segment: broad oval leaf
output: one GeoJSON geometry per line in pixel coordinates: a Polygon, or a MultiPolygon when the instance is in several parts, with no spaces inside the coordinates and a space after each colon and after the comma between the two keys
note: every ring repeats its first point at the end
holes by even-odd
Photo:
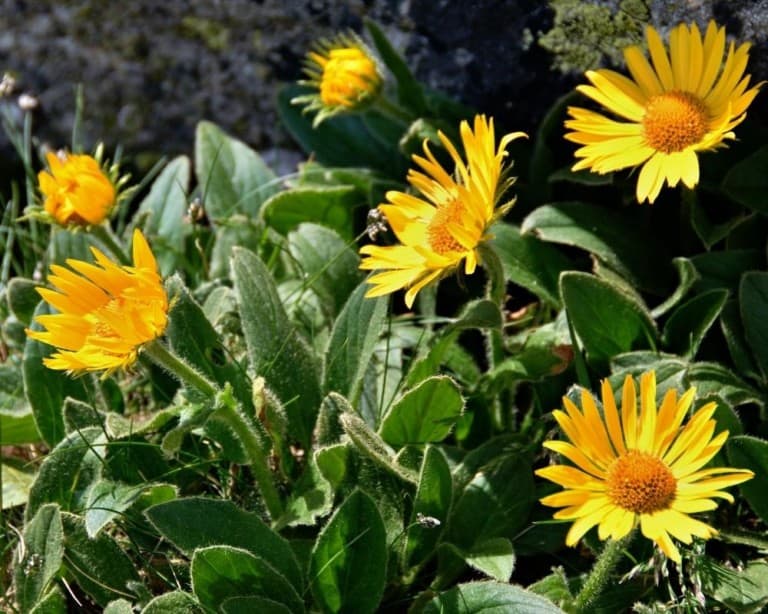
{"type": "Polygon", "coordinates": [[[569,260],[555,247],[534,236],[521,234],[519,228],[505,223],[500,223],[493,226],[490,232],[493,236],[492,243],[502,264],[505,277],[535,294],[543,301],[555,307],[560,307],[560,299],[558,289],[558,277],[562,271],[571,268],[569,260]]]}
{"type": "Polygon", "coordinates": [[[423,610],[423,614],[510,614],[514,613],[537,614],[563,614],[562,610],[543,597],[527,591],[520,587],[504,583],[490,582],[472,582],[459,585],[435,597],[423,610]]]}
{"type": "Polygon", "coordinates": [[[215,221],[220,218],[225,218],[237,213],[253,216],[257,214],[262,204],[280,188],[273,173],[257,153],[241,141],[226,134],[216,125],[207,121],[201,121],[197,126],[195,138],[195,172],[202,191],[203,204],[208,217],[215,221]]]}
{"type": "Polygon", "coordinates": [[[742,278],[739,290],[739,298],[741,309],[741,313],[746,339],[752,350],[764,376],[768,376],[768,320],[765,316],[768,311],[768,273],[760,271],[752,271],[744,274],[742,278]]]}
{"type": "Polygon", "coordinates": [[[139,576],[131,560],[114,539],[104,532],[92,539],[87,534],[84,521],[81,517],[68,513],[61,513],[65,537],[65,567],[76,579],[81,588],[99,604],[105,606],[111,601],[122,597],[133,600],[134,596],[128,587],[130,582],[139,582],[139,576]]]}
{"type": "Polygon", "coordinates": [[[589,274],[578,272],[566,272],[561,275],[560,282],[561,292],[569,320],[591,359],[600,362],[605,362],[617,354],[644,347],[654,346],[656,332],[654,323],[643,304],[636,298],[624,292],[609,282],[589,274]]]}
{"type": "Polygon", "coordinates": [[[347,240],[353,240],[353,209],[366,203],[354,186],[314,186],[296,188],[275,194],[262,207],[262,216],[267,224],[282,234],[286,234],[305,222],[312,222],[332,228],[347,240]]]}
{"type": "Polygon", "coordinates": [[[405,560],[407,564],[415,565],[426,560],[435,548],[447,522],[453,491],[452,478],[449,465],[439,448],[429,445],[425,452],[420,471],[418,486],[414,500],[411,521],[406,534],[405,560]]]}
{"type": "Polygon", "coordinates": [[[729,463],[735,468],[749,469],[755,473],[754,477],[739,486],[745,497],[754,511],[764,522],[768,522],[768,442],[751,436],[734,436],[727,441],[726,447],[729,463]]]}
{"type": "Polygon", "coordinates": [[[641,211],[611,209],[582,202],[559,202],[538,207],[524,220],[521,229],[522,234],[533,234],[542,240],[571,246],[590,252],[612,269],[639,287],[652,291],[666,291],[673,282],[672,269],[668,266],[671,257],[663,241],[656,241],[653,250],[641,250],[636,247],[647,242],[647,217],[641,211]]]}
{"type": "Polygon", "coordinates": [[[198,548],[215,545],[227,545],[240,547],[263,559],[293,584],[299,591],[303,590],[303,580],[299,566],[289,545],[283,538],[267,526],[256,514],[239,509],[231,501],[196,497],[186,497],[155,505],[146,510],[145,515],[161,534],[189,557],[198,548]]]}
{"type": "Polygon", "coordinates": [[[190,160],[185,156],[178,156],[169,162],[153,182],[149,192],[139,206],[138,214],[148,216],[143,227],[145,236],[151,238],[153,252],[157,258],[160,270],[163,276],[169,275],[175,271],[177,262],[184,256],[185,238],[190,226],[184,223],[184,217],[187,211],[187,194],[190,178],[190,160]]]}
{"type": "Polygon", "coordinates": [[[464,400],[458,386],[449,376],[435,376],[422,381],[419,385],[405,393],[394,405],[384,418],[380,430],[381,437],[390,445],[399,446],[442,441],[450,432],[463,410],[464,400]]]}
{"type": "Polygon", "coordinates": [[[384,589],[387,560],[385,527],[379,511],[370,496],[356,489],[340,506],[319,535],[311,556],[309,573],[312,591],[318,606],[325,612],[356,614],[364,614],[376,611],[384,589]]]}
{"type": "Polygon", "coordinates": [[[251,596],[264,597],[284,605],[297,614],[304,612],[303,601],[296,590],[283,575],[277,571],[262,558],[254,555],[246,550],[230,546],[211,546],[195,550],[191,565],[191,574],[194,593],[203,605],[216,609],[226,599],[239,596],[251,596]]]}
{"type": "Polygon", "coordinates": [[[103,428],[89,427],[70,435],[48,454],[42,463],[30,490],[25,515],[27,519],[31,518],[44,503],[58,503],[63,511],[78,511],[85,508],[88,492],[101,477],[103,460],[97,455],[97,450],[102,450],[101,445],[93,445],[102,443],[104,436],[103,428]]]}
{"type": "Polygon", "coordinates": [[[728,297],[728,291],[724,289],[714,289],[695,296],[677,307],[665,324],[662,339],[669,350],[692,359],[696,354],[701,343],[709,328],[713,325],[723,308],[728,297]]]}

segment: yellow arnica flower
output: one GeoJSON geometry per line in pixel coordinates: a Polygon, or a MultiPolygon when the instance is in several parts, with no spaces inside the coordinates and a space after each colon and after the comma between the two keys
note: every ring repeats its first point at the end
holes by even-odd
{"type": "Polygon", "coordinates": [[[39,188],[44,198],[43,209],[61,225],[98,225],[107,218],[116,202],[116,189],[93,156],[50,152],[46,156],[49,169],[41,171],[38,175],[39,188]]]}
{"type": "Polygon", "coordinates": [[[514,201],[496,207],[498,200],[514,180],[508,177],[504,161],[508,144],[513,140],[526,135],[522,131],[505,135],[497,147],[492,119],[479,115],[474,118],[474,127],[464,120],[459,127],[467,163],[463,160],[453,143],[441,132],[438,137],[455,163],[455,173],[451,175],[438,163],[425,140],[424,146],[425,158],[414,154],[413,159],[424,172],[410,169],[407,180],[422,196],[391,190],[385,195],[388,202],[378,207],[399,241],[400,245],[386,246],[365,245],[359,251],[366,256],[360,266],[362,270],[383,270],[367,279],[374,287],[367,292],[367,298],[383,295],[406,288],[405,303],[411,307],[418,292],[429,283],[447,274],[464,262],[464,271],[471,275],[480,261],[479,246],[489,238],[488,229],[493,222],[505,213],[514,201]]]}
{"type": "Polygon", "coordinates": [[[48,368],[76,373],[106,370],[105,376],[117,369],[131,365],[136,360],[139,347],[163,334],[167,323],[168,299],[157,271],[157,263],[142,233],[137,228],[133,235],[133,266],[121,266],[114,263],[96,248],[92,248],[96,264],[69,258],[66,262],[69,268],[53,265],[48,280],[55,289],[37,288],[42,298],[60,313],[37,316],[36,321],[44,327],[45,331],[26,330],[29,337],[56,347],[58,351],[43,361],[48,368]]]}
{"type": "Polygon", "coordinates": [[[694,400],[695,388],[690,388],[679,399],[675,389],[668,390],[657,410],[655,373],[651,371],[640,376],[640,406],[638,411],[635,381],[628,375],[623,384],[621,413],[619,413],[611,387],[607,380],[602,381],[602,416],[590,392],[583,390],[581,396],[582,411],[567,398],[563,398],[565,411],[555,410],[554,417],[570,441],[546,441],[543,446],[562,455],[575,465],[554,465],[535,471],[538,475],[563,486],[566,490],[543,498],[541,502],[548,506],[565,508],[553,514],[555,518],[574,521],[565,541],[571,547],[591,528],[597,524],[600,539],[621,539],[639,523],[643,535],[655,542],[670,559],[680,563],[680,554],[671,537],[690,545],[693,535],[706,539],[715,535],[718,531],[688,514],[716,509],[715,497],[733,502],[733,497],[722,489],[741,483],[753,477],[752,471],[717,467],[702,469],[721,448],[729,435],[726,430],[714,436],[716,422],[712,418],[717,404],[709,403],[700,408],[683,427],[683,421],[694,400]]]}
{"type": "Polygon", "coordinates": [[[745,43],[736,48],[732,41],[723,65],[725,30],[710,21],[703,39],[697,26],[681,24],[671,31],[668,54],[657,31],[650,26],[645,30],[652,65],[638,46],[630,46],[623,51],[632,79],[610,70],[587,71],[586,76],[593,85],[582,85],[576,88],[622,120],[616,121],[596,112],[576,107],[568,108],[571,119],[564,123],[571,130],[565,138],[583,146],[574,153],[580,160],[572,170],[588,169],[602,174],[642,164],[636,188],[637,202],[654,202],[665,182],[673,188],[680,181],[691,189],[700,181],[697,153],[723,146],[725,139],[735,139],[732,129],[743,121],[748,107],[758,92],[759,84],[749,89],[750,75],[744,76],[750,44],[745,43]]]}
{"type": "Polygon", "coordinates": [[[301,82],[314,88],[318,92],[305,96],[296,97],[291,101],[295,104],[306,104],[305,111],[319,110],[314,122],[315,126],[328,117],[340,112],[362,110],[379,95],[382,85],[382,78],[377,64],[368,48],[358,37],[350,33],[331,40],[320,41],[314,50],[308,53],[305,65],[305,72],[310,79],[301,82]]]}

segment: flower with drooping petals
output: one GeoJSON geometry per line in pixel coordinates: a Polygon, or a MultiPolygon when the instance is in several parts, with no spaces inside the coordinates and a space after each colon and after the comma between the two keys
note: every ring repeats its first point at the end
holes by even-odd
{"type": "Polygon", "coordinates": [[[744,76],[749,54],[749,42],[736,47],[732,41],[723,64],[726,43],[725,30],[710,21],[703,39],[697,25],[680,24],[671,31],[668,54],[657,31],[649,26],[646,33],[652,66],[638,46],[630,46],[623,51],[631,79],[612,70],[602,69],[585,73],[592,85],[581,85],[576,88],[618,117],[619,121],[580,107],[570,107],[566,139],[582,145],[574,154],[579,159],[572,170],[587,169],[602,174],[626,168],[641,166],[636,189],[636,200],[654,202],[664,184],[674,187],[681,181],[690,189],[700,181],[697,153],[722,147],[726,140],[735,138],[733,129],[745,119],[747,109],[758,92],[760,85],[749,88],[750,75],[744,76]]]}
{"type": "Polygon", "coordinates": [[[642,534],[655,542],[669,558],[679,563],[682,558],[672,538],[690,545],[693,536],[708,539],[718,532],[713,528],[689,515],[715,509],[719,498],[733,502],[733,496],[722,490],[750,479],[755,475],[751,471],[721,467],[704,468],[729,438],[726,430],[715,435],[716,423],[712,417],[717,403],[708,403],[696,411],[683,427],[683,421],[694,400],[696,389],[690,388],[679,399],[676,390],[670,389],[657,409],[655,372],[651,371],[640,376],[640,406],[638,412],[635,381],[628,375],[623,384],[620,414],[608,379],[602,382],[602,416],[590,392],[583,390],[581,396],[582,411],[566,397],[562,398],[566,411],[556,410],[553,415],[570,442],[546,441],[543,445],[567,458],[574,465],[555,465],[537,470],[536,474],[563,486],[565,490],[545,497],[540,501],[545,505],[562,508],[554,514],[554,518],[574,521],[565,540],[572,547],[588,530],[597,525],[600,539],[621,539],[639,524],[642,534]]]}
{"type": "Polygon", "coordinates": [[[442,132],[438,136],[456,165],[452,176],[441,165],[424,142],[425,158],[414,154],[413,159],[425,172],[410,169],[407,180],[419,192],[420,196],[398,191],[386,192],[387,202],[377,208],[386,218],[400,244],[391,246],[365,245],[359,251],[366,256],[359,268],[367,270],[381,270],[367,280],[374,286],[367,292],[366,297],[380,296],[406,288],[405,302],[411,308],[418,292],[428,284],[454,270],[463,262],[466,274],[472,274],[480,261],[479,246],[490,238],[488,228],[512,206],[513,200],[497,207],[498,200],[514,180],[507,176],[508,167],[504,165],[506,148],[511,141],[526,134],[519,132],[504,135],[497,147],[493,123],[483,115],[476,115],[473,129],[466,120],[461,123],[460,130],[466,164],[454,145],[442,132]]]}
{"type": "Polygon", "coordinates": [[[48,281],[56,289],[38,288],[38,292],[47,303],[56,309],[58,313],[38,316],[35,320],[47,330],[43,331],[26,330],[29,337],[56,347],[57,352],[44,359],[44,364],[51,369],[80,373],[88,371],[105,371],[105,376],[117,369],[127,367],[134,363],[142,345],[162,335],[167,325],[168,299],[157,270],[157,263],[142,233],[137,228],[133,235],[133,266],[115,264],[97,248],[91,248],[97,262],[91,263],[74,259],[67,260],[68,268],[52,264],[48,281]]]}
{"type": "Polygon", "coordinates": [[[88,155],[78,154],[48,152],[46,156],[49,169],[38,172],[39,189],[43,197],[43,206],[46,212],[63,226],[76,225],[81,226],[101,224],[108,217],[116,202],[117,192],[115,185],[101,167],[96,159],[88,155]]]}

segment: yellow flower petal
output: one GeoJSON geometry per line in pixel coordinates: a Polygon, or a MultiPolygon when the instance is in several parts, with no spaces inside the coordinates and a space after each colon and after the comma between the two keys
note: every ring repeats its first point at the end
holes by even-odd
{"type": "Polygon", "coordinates": [[[106,371],[105,375],[118,368],[127,367],[136,360],[138,349],[144,344],[163,334],[167,324],[168,299],[157,271],[156,262],[141,232],[135,230],[133,248],[134,266],[117,266],[95,249],[98,265],[72,259],[67,261],[75,272],[56,265],[51,267],[53,274],[49,279],[56,291],[40,287],[39,294],[60,312],[55,314],[38,316],[35,321],[47,330],[43,331],[26,330],[29,337],[55,346],[58,351],[44,361],[49,368],[77,373],[85,371],[106,371]]]}

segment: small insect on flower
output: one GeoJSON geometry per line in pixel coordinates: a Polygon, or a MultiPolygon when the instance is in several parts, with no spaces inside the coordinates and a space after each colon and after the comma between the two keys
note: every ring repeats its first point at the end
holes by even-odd
{"type": "Polygon", "coordinates": [[[674,187],[681,181],[690,189],[700,181],[697,153],[722,147],[727,139],[735,139],[733,129],[745,119],[747,109],[758,92],[761,84],[748,89],[751,77],[744,74],[748,60],[749,43],[743,43],[737,48],[732,41],[723,65],[726,40],[725,29],[710,21],[703,39],[697,25],[680,24],[671,31],[668,54],[657,31],[649,26],[646,33],[652,66],[638,46],[630,46],[623,51],[631,79],[611,70],[602,69],[585,73],[592,85],[581,85],[576,89],[624,121],[617,121],[597,112],[578,107],[568,108],[570,118],[564,125],[571,130],[564,137],[582,146],[574,154],[579,159],[572,170],[588,169],[601,174],[641,165],[636,190],[637,202],[654,202],[664,184],[674,187]]]}
{"type": "Polygon", "coordinates": [[[305,106],[304,112],[318,111],[312,124],[316,126],[329,117],[342,112],[362,110],[370,105],[378,96],[381,90],[383,81],[379,67],[372,53],[357,35],[351,32],[331,39],[319,41],[313,50],[308,53],[305,63],[305,72],[309,79],[299,82],[316,90],[312,94],[295,97],[291,103],[305,106]]]}
{"type": "Polygon", "coordinates": [[[491,238],[487,229],[514,204],[514,199],[497,206],[501,197],[515,180],[508,176],[509,166],[504,163],[509,142],[526,135],[521,132],[506,134],[496,146],[493,120],[477,114],[472,128],[467,121],[461,122],[460,131],[466,162],[462,158],[453,143],[440,131],[439,138],[455,163],[454,175],[449,174],[440,164],[432,153],[426,140],[423,145],[426,158],[414,154],[413,159],[425,172],[410,169],[407,180],[422,196],[398,191],[386,192],[387,203],[378,206],[400,243],[392,246],[365,245],[359,251],[365,256],[359,268],[367,270],[382,270],[367,281],[375,286],[367,292],[366,297],[382,296],[406,288],[405,303],[410,308],[418,292],[428,284],[450,273],[463,262],[465,274],[472,274],[480,261],[479,247],[491,238]]]}
{"type": "Polygon", "coordinates": [[[716,497],[733,503],[733,496],[722,489],[747,481],[755,475],[751,471],[724,467],[703,468],[717,453],[728,439],[728,430],[715,435],[716,423],[712,417],[717,406],[714,402],[706,404],[695,412],[683,427],[683,422],[694,400],[696,389],[690,388],[678,399],[677,390],[669,389],[657,410],[655,373],[651,371],[640,376],[640,406],[638,412],[635,380],[627,375],[623,385],[620,414],[608,379],[602,382],[602,416],[592,395],[584,389],[581,395],[581,410],[567,398],[562,398],[566,411],[556,410],[553,415],[569,441],[546,441],[543,446],[566,457],[574,465],[555,465],[537,470],[536,474],[563,486],[566,490],[545,497],[540,501],[546,506],[564,508],[554,513],[554,518],[574,521],[566,538],[566,544],[573,547],[588,530],[597,525],[599,539],[621,539],[639,524],[642,534],[655,542],[669,558],[679,563],[682,557],[671,537],[690,545],[694,536],[706,539],[718,534],[714,528],[689,515],[717,508],[716,497]]]}
{"type": "Polygon", "coordinates": [[[46,158],[49,170],[41,170],[38,175],[39,188],[44,200],[43,205],[45,212],[63,226],[74,225],[78,226],[97,225],[106,220],[116,203],[117,188],[94,157],[82,154],[48,152],[46,158]]]}
{"type": "Polygon", "coordinates": [[[121,266],[114,263],[99,250],[91,247],[96,264],[74,259],[67,260],[68,268],[53,264],[48,281],[56,289],[38,288],[38,294],[59,313],[38,316],[35,321],[44,327],[45,331],[27,329],[26,333],[31,338],[54,346],[58,351],[43,361],[49,369],[68,371],[77,374],[89,371],[105,371],[105,377],[118,368],[125,368],[134,363],[142,345],[162,335],[167,325],[168,299],[157,271],[157,263],[141,231],[137,229],[133,235],[133,266],[121,266]]]}

